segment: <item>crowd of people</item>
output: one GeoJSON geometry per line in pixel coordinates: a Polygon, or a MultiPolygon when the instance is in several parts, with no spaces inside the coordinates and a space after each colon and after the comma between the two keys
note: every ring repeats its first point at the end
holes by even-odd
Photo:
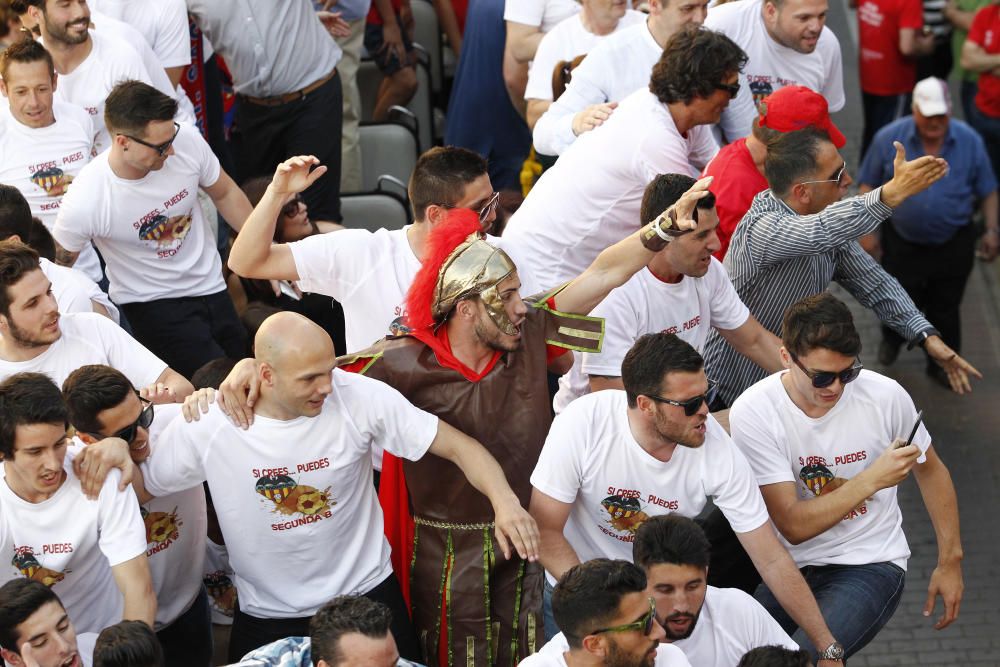
{"type": "Polygon", "coordinates": [[[850,308],[827,289],[836,281],[884,325],[877,359],[890,366],[905,346],[922,348],[928,376],[945,390],[966,394],[982,374],[962,356],[959,305],[976,257],[992,261],[1000,251],[1000,4],[988,0],[858,0],[863,131],[858,175],[848,171],[847,139],[829,116],[846,104],[841,43],[826,25],[827,0],[450,0],[432,0],[442,35],[457,60],[442,144],[420,154],[406,188],[413,223],[369,232],[341,213],[341,194],[361,189],[360,119],[385,120],[415,95],[421,58],[410,0],[3,0],[0,41],[0,549],[0,657],[12,667],[379,666],[834,667],[869,645],[901,604],[909,555],[896,488],[913,474],[936,536],[937,564],[925,583],[927,626],[941,631],[959,618],[963,583],[959,512],[950,474],[905,387],[860,363],[861,339],[850,308]],[[367,54],[383,77],[364,111],[357,70],[367,54]],[[962,120],[954,117],[949,82],[952,60],[959,67],[962,120]]]}

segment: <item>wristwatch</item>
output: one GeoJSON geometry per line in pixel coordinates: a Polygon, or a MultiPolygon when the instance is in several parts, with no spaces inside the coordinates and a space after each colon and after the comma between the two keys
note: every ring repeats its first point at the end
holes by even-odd
{"type": "Polygon", "coordinates": [[[842,645],[838,642],[834,641],[822,652],[817,654],[817,660],[843,660],[845,657],[845,651],[842,645]]]}
{"type": "Polygon", "coordinates": [[[935,327],[929,327],[918,333],[915,338],[910,341],[906,349],[911,349],[916,346],[924,347],[925,344],[928,338],[932,336],[936,336],[940,337],[940,333],[935,327]]]}

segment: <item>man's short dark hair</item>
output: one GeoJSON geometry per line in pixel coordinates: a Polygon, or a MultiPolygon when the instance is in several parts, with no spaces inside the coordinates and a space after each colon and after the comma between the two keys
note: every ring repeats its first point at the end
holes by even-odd
{"type": "Polygon", "coordinates": [[[787,308],[784,315],[782,331],[782,342],[788,352],[797,357],[801,357],[818,348],[827,349],[846,356],[854,357],[860,354],[862,345],[860,337],[854,323],[852,314],[846,304],[828,292],[824,291],[816,295],[803,298],[787,308]]]}
{"type": "Polygon", "coordinates": [[[73,371],[63,383],[63,394],[68,413],[69,421],[77,431],[90,434],[99,434],[104,429],[97,416],[102,412],[114,408],[122,403],[135,389],[131,382],[118,370],[105,365],[85,365],[73,371]]]}
{"type": "Polygon", "coordinates": [[[648,89],[664,104],[692,102],[696,98],[707,98],[719,90],[718,86],[728,77],[739,72],[747,62],[747,57],[743,50],[724,34],[694,25],[680,30],[670,38],[659,60],[653,68],[648,89]]]}
{"type": "Polygon", "coordinates": [[[636,408],[638,395],[659,395],[665,375],[672,372],[681,372],[692,373],[697,372],[704,367],[704,359],[690,344],[673,334],[663,332],[642,335],[633,345],[622,362],[622,379],[629,407],[636,408]]]}
{"type": "Polygon", "coordinates": [[[422,154],[417,161],[408,184],[408,194],[415,219],[422,220],[427,206],[434,204],[448,206],[454,206],[459,200],[465,187],[477,178],[488,173],[487,161],[481,156],[470,150],[455,146],[433,147],[422,154]]]}
{"type": "Polygon", "coordinates": [[[17,627],[27,620],[43,606],[52,601],[62,604],[57,595],[47,585],[35,580],[19,577],[6,582],[0,589],[0,647],[20,655],[20,639],[17,627]]]}
{"type": "Polygon", "coordinates": [[[177,112],[177,101],[146,83],[134,80],[127,80],[119,83],[114,87],[106,98],[104,116],[105,123],[111,133],[129,134],[143,138],[149,122],[173,120],[177,112]]]}
{"type": "MultiPolygon", "coordinates": [[[[695,184],[696,180],[690,176],[679,174],[659,174],[646,187],[642,199],[640,211],[640,224],[644,224],[654,219],[675,202],[695,184]]],[[[710,191],[708,195],[697,201],[694,217],[696,222],[698,219],[698,209],[709,210],[715,206],[716,198],[710,191]]]]}
{"type": "Polygon", "coordinates": [[[212,360],[206,363],[197,370],[191,377],[191,382],[195,389],[211,388],[217,390],[222,383],[238,362],[238,360],[226,357],[222,357],[212,360]]]}
{"type": "Polygon", "coordinates": [[[311,655],[314,666],[322,659],[333,667],[342,664],[347,665],[351,664],[351,656],[342,655],[339,644],[340,638],[347,634],[356,633],[375,639],[384,638],[390,631],[392,617],[390,609],[386,605],[363,596],[353,595],[337,596],[315,613],[309,624],[311,643],[311,655]]]}
{"type": "Polygon", "coordinates": [[[140,620],[124,620],[102,630],[98,636],[94,648],[93,667],[163,667],[165,663],[162,647],[155,633],[149,625],[140,620]]]}
{"type": "Polygon", "coordinates": [[[54,63],[51,55],[40,42],[33,39],[22,39],[13,43],[0,53],[0,75],[5,81],[9,81],[7,74],[11,63],[27,64],[44,60],[47,66],[50,78],[54,78],[54,63]]]}
{"type": "Polygon", "coordinates": [[[34,216],[31,222],[30,239],[27,244],[39,254],[40,258],[44,258],[51,262],[55,263],[56,245],[54,238],[51,233],[41,220],[34,216]]]}
{"type": "Polygon", "coordinates": [[[626,560],[594,559],[574,566],[565,572],[556,585],[552,597],[552,610],[556,623],[566,638],[571,648],[579,648],[584,637],[605,626],[618,615],[622,598],[627,594],[644,591],[646,586],[646,576],[640,568],[626,560]]]}
{"type": "Polygon", "coordinates": [[[779,197],[785,197],[795,184],[809,179],[816,169],[821,143],[830,141],[827,132],[814,128],[805,129],[775,134],[766,144],[767,150],[764,163],[766,179],[772,192],[779,197]]]}
{"type": "Polygon", "coordinates": [[[704,568],[709,566],[711,546],[702,528],[692,519],[676,514],[667,514],[653,517],[644,522],[636,532],[633,543],[633,562],[647,570],[651,565],[666,564],[704,568]]]}
{"type": "Polygon", "coordinates": [[[0,452],[4,459],[13,459],[15,455],[16,430],[18,426],[41,424],[61,425],[68,429],[68,414],[60,390],[49,377],[41,373],[24,372],[12,375],[0,383],[0,452]]]}
{"type": "Polygon", "coordinates": [[[746,653],[736,667],[811,667],[812,663],[809,652],[803,649],[793,650],[780,646],[775,645],[755,648],[746,653]]]}
{"type": "Polygon", "coordinates": [[[9,293],[9,288],[21,281],[27,273],[40,269],[38,253],[24,243],[13,239],[8,239],[0,242],[0,314],[10,317],[11,297],[9,293]]]}
{"type": "Polygon", "coordinates": [[[16,187],[0,183],[0,240],[5,240],[16,235],[23,242],[27,243],[30,239],[32,219],[30,207],[25,197],[16,187]]]}

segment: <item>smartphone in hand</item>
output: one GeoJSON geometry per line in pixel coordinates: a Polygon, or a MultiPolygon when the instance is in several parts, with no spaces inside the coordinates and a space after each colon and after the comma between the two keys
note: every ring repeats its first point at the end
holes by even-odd
{"type": "Polygon", "coordinates": [[[920,410],[917,415],[917,418],[907,439],[904,444],[899,444],[896,448],[898,449],[906,447],[910,445],[919,427],[922,422],[923,416],[923,410],[920,410]]]}

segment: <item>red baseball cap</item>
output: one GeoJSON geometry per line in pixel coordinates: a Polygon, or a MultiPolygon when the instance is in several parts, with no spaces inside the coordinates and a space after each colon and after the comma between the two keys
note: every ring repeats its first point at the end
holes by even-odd
{"type": "Polygon", "coordinates": [[[827,101],[823,96],[804,86],[785,86],[762,100],[759,105],[759,125],[780,132],[788,132],[804,129],[811,126],[826,131],[830,139],[838,149],[846,145],[846,139],[830,119],[827,101]]]}

